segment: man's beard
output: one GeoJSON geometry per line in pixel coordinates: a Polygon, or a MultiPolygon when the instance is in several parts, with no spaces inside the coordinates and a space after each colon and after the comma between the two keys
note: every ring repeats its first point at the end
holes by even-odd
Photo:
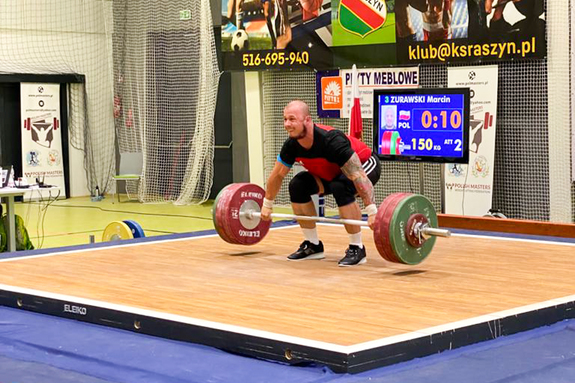
{"type": "Polygon", "coordinates": [[[296,139],[298,140],[301,139],[305,138],[307,134],[307,128],[304,123],[303,126],[303,128],[302,132],[298,135],[296,139]]]}

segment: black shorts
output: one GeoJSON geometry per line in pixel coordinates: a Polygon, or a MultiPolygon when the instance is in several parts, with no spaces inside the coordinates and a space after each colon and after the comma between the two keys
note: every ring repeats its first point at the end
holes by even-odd
{"type": "MultiPolygon", "coordinates": [[[[332,184],[337,182],[339,186],[344,183],[346,192],[344,196],[339,196],[336,199],[338,206],[344,206],[355,201],[355,196],[357,195],[357,191],[353,182],[342,173],[331,181],[328,181],[321,179],[324,189],[324,195],[328,195],[333,194],[332,184]]],[[[368,178],[374,186],[378,181],[381,174],[381,166],[379,158],[374,153],[362,166],[368,178]]]]}

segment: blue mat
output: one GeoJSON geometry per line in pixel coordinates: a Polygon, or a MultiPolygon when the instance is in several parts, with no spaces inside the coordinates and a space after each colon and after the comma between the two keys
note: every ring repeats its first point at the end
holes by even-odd
{"type": "Polygon", "coordinates": [[[127,382],[141,383],[196,382],[282,382],[314,383],[331,382],[343,383],[358,382],[414,383],[433,382],[451,383],[498,382],[503,383],[530,382],[575,382],[575,320],[569,321],[420,359],[355,375],[335,374],[325,367],[317,366],[298,367],[234,355],[212,348],[167,340],[99,326],[7,308],[0,308],[0,382],[85,383],[127,382]]]}
{"type": "Polygon", "coordinates": [[[57,382],[62,383],[114,383],[109,381],[95,378],[82,374],[57,368],[43,364],[32,362],[16,361],[16,360],[0,356],[0,382],[6,383],[10,382],[25,383],[57,382]]]}

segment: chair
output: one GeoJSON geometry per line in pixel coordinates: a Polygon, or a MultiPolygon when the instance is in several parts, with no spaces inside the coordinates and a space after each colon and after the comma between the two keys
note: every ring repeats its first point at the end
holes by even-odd
{"type": "MultiPolygon", "coordinates": [[[[120,153],[119,174],[113,177],[116,182],[116,185],[114,194],[117,196],[118,202],[120,202],[120,196],[118,192],[118,181],[125,181],[126,183],[132,181],[139,181],[141,177],[142,170],[143,164],[143,153],[131,153],[128,152],[124,153],[120,153]]],[[[127,192],[127,186],[126,189],[127,192]]]]}

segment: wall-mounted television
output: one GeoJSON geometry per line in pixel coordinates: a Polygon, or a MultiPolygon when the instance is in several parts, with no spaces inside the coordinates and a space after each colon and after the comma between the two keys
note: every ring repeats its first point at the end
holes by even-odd
{"type": "Polygon", "coordinates": [[[416,89],[382,89],[374,91],[374,108],[373,124],[374,138],[373,145],[375,151],[382,160],[398,160],[432,162],[449,163],[468,163],[469,105],[470,93],[468,88],[418,88],[416,89]]]}

